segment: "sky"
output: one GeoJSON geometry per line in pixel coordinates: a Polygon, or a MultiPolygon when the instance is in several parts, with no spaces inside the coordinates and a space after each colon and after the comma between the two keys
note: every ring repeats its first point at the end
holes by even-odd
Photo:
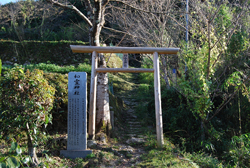
{"type": "Polygon", "coordinates": [[[0,3],[3,5],[10,2],[16,2],[16,0],[0,0],[0,3]]]}

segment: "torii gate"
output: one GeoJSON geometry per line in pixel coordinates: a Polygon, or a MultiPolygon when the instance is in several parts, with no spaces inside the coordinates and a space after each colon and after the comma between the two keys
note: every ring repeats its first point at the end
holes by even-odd
{"type": "Polygon", "coordinates": [[[89,119],[89,129],[88,133],[90,137],[94,137],[95,133],[95,129],[96,107],[96,95],[97,73],[114,72],[134,73],[138,73],[147,72],[154,73],[154,82],[155,104],[156,123],[157,139],[157,144],[160,148],[164,144],[163,135],[162,115],[161,102],[160,78],[159,61],[158,54],[177,54],[180,48],[164,48],[142,47],[106,47],[88,46],[74,45],[70,45],[73,52],[78,53],[92,53],[92,64],[91,77],[90,96],[89,119]],[[153,54],[154,58],[153,61],[154,65],[154,69],[134,68],[98,68],[98,53],[126,53],[149,54],[153,54]]]}

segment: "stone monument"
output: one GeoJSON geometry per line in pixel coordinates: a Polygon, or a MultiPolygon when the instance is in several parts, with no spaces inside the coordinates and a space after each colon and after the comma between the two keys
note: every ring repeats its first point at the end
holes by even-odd
{"type": "Polygon", "coordinates": [[[68,75],[68,120],[67,129],[68,135],[67,146],[67,150],[61,150],[60,153],[62,156],[70,158],[76,158],[78,157],[83,158],[92,153],[92,151],[90,150],[86,150],[87,148],[87,73],[85,72],[70,72],[68,75]]]}

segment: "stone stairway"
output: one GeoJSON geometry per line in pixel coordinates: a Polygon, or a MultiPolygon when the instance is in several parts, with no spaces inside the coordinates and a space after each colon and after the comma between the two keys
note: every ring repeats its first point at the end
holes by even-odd
{"type": "Polygon", "coordinates": [[[139,139],[144,137],[143,134],[144,132],[143,127],[141,122],[138,118],[136,114],[136,108],[139,103],[136,97],[137,88],[139,87],[138,80],[138,75],[140,74],[134,73],[132,74],[131,74],[130,78],[127,78],[126,80],[132,83],[133,83],[133,85],[132,90],[126,92],[123,94],[117,96],[120,97],[126,105],[126,109],[124,111],[124,124],[126,124],[126,129],[123,133],[123,136],[129,138],[135,138],[139,139]]]}

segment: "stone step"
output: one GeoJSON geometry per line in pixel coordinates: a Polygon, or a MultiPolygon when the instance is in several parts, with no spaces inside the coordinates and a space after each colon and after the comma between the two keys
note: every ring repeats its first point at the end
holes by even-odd
{"type": "Polygon", "coordinates": [[[138,135],[136,134],[126,134],[126,136],[135,137],[138,135]]]}
{"type": "Polygon", "coordinates": [[[132,129],[141,129],[142,128],[141,125],[130,125],[129,128],[132,129]]]}
{"type": "Polygon", "coordinates": [[[129,130],[129,131],[133,130],[134,131],[139,131],[137,130],[141,131],[143,129],[139,128],[135,128],[133,127],[127,130],[129,130]]]}
{"type": "Polygon", "coordinates": [[[126,116],[126,121],[129,122],[137,122],[138,120],[138,119],[134,117],[129,114],[126,116]]]}
{"type": "Polygon", "coordinates": [[[130,116],[127,116],[131,119],[137,119],[137,116],[135,115],[131,115],[130,113],[130,116]]]}
{"type": "Polygon", "coordinates": [[[131,99],[125,99],[127,98],[123,99],[123,102],[128,105],[137,105],[139,103],[137,102],[136,101],[131,99]]]}
{"type": "Polygon", "coordinates": [[[133,137],[144,138],[144,136],[139,134],[127,134],[124,136],[133,137]]]}
{"type": "Polygon", "coordinates": [[[135,117],[133,116],[130,116],[129,113],[127,117],[126,115],[126,121],[135,122],[139,120],[135,117]]]}
{"type": "Polygon", "coordinates": [[[126,121],[128,122],[132,122],[133,123],[138,121],[138,119],[134,117],[128,116],[127,115],[126,121]]]}
{"type": "Polygon", "coordinates": [[[132,125],[134,126],[129,126],[129,129],[139,129],[143,128],[139,125],[132,125]]]}
{"type": "Polygon", "coordinates": [[[128,109],[125,111],[128,113],[134,113],[134,109],[130,109],[132,108],[128,109]]]}
{"type": "Polygon", "coordinates": [[[128,126],[132,128],[141,128],[143,126],[140,124],[129,124],[128,126]]]}
{"type": "Polygon", "coordinates": [[[140,135],[138,134],[143,134],[143,132],[141,131],[130,131],[129,134],[135,134],[140,135]]]}
{"type": "Polygon", "coordinates": [[[129,125],[128,126],[128,127],[133,128],[141,128],[143,127],[139,124],[131,124],[129,125]]]}
{"type": "Polygon", "coordinates": [[[132,118],[137,118],[137,115],[134,113],[127,113],[128,115],[127,114],[128,119],[129,117],[132,118]]]}
{"type": "Polygon", "coordinates": [[[142,129],[140,128],[134,128],[134,127],[130,129],[127,130],[132,131],[142,131],[142,129]]]}
{"type": "Polygon", "coordinates": [[[140,124],[130,124],[127,126],[132,127],[138,127],[136,128],[141,127],[143,126],[140,124]]]}
{"type": "Polygon", "coordinates": [[[138,126],[140,127],[129,127],[129,130],[142,130],[142,127],[138,126]]]}
{"type": "Polygon", "coordinates": [[[133,125],[134,124],[141,124],[141,122],[137,122],[129,121],[126,123],[131,124],[133,125]]]}
{"type": "Polygon", "coordinates": [[[141,123],[137,123],[135,119],[134,121],[133,118],[129,118],[131,119],[126,119],[126,123],[129,125],[143,125],[141,123]]]}
{"type": "Polygon", "coordinates": [[[139,129],[135,130],[136,129],[128,129],[128,131],[127,129],[128,133],[140,133],[145,132],[139,129]]]}

